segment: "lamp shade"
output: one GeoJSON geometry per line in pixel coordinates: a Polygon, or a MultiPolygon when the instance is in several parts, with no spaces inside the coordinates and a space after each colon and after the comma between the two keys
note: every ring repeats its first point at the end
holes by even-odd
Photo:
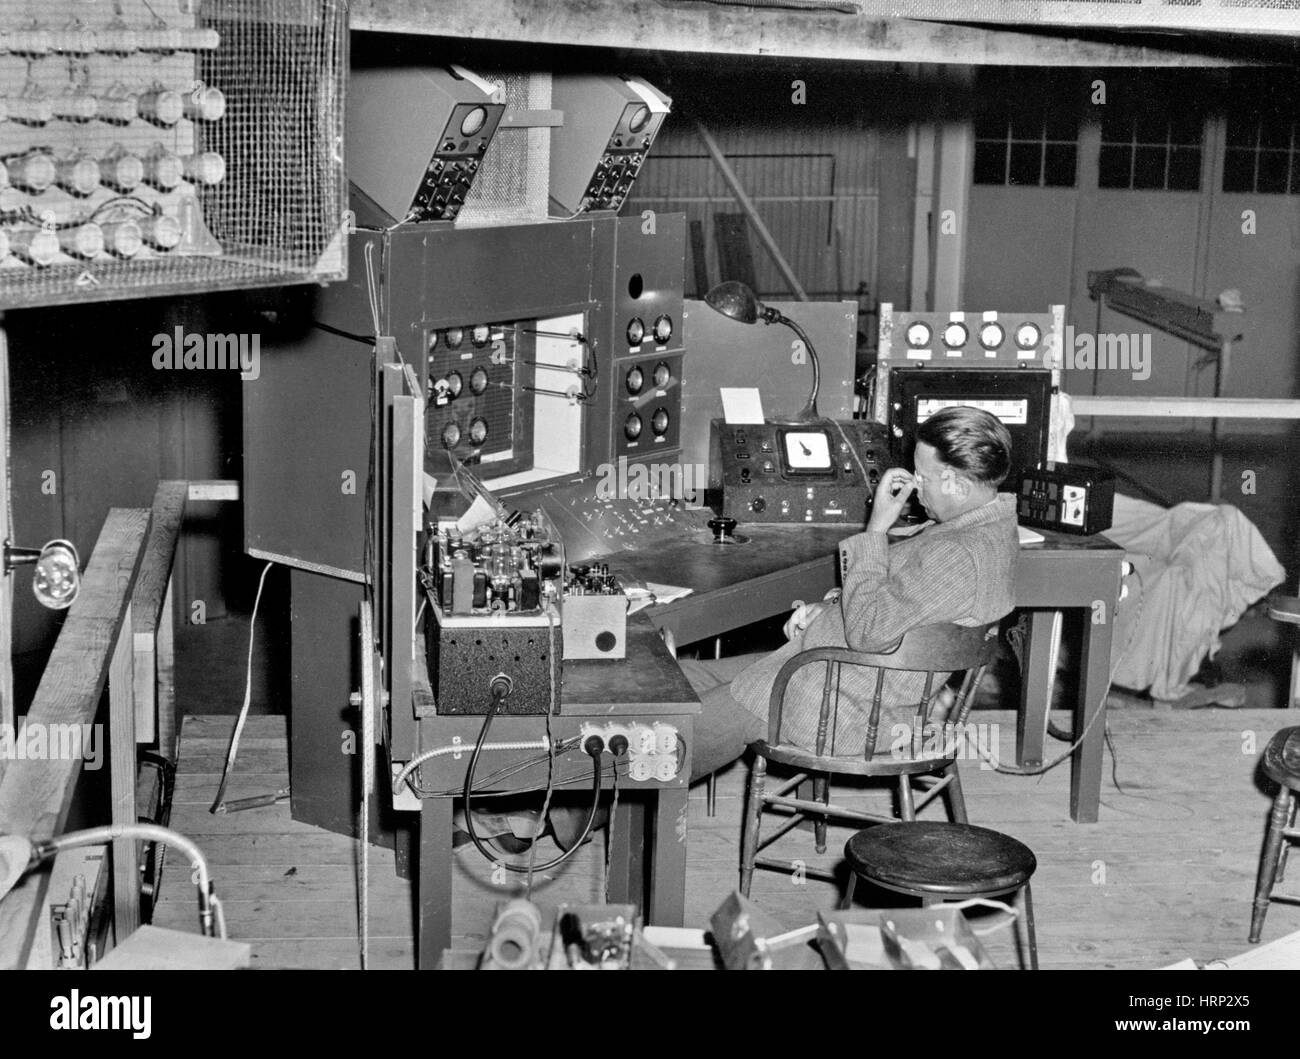
{"type": "Polygon", "coordinates": [[[754,291],[745,284],[738,281],[726,281],[711,288],[705,296],[706,303],[716,311],[738,322],[749,324],[757,323],[759,319],[760,304],[754,291]]]}

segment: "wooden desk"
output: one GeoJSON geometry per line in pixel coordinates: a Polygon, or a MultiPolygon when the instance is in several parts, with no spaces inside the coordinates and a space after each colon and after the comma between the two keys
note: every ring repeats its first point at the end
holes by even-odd
{"type": "MultiPolygon", "coordinates": [[[[634,782],[623,778],[610,862],[610,902],[638,904],[650,924],[682,927],[685,907],[686,819],[693,717],[700,712],[699,700],[649,620],[638,614],[629,621],[626,660],[564,662],[559,714],[551,718],[551,733],[556,740],[578,735],[581,723],[620,720],[675,724],[687,749],[674,780],[634,782]]],[[[420,967],[433,968],[451,940],[453,796],[431,796],[420,799],[419,896],[418,958],[420,967]]],[[[429,791],[458,791],[464,784],[468,759],[485,719],[480,715],[429,716],[421,720],[421,747],[444,746],[459,738],[466,748],[462,755],[433,757],[420,768],[420,783],[429,791]]],[[[500,715],[493,721],[489,742],[535,741],[546,733],[545,717],[538,715],[500,715]]],[[[557,776],[579,773],[582,783],[564,789],[590,792],[591,763],[586,755],[576,751],[556,758],[557,776]]],[[[480,776],[540,754],[537,750],[493,752],[480,766],[480,776]]],[[[507,790],[546,782],[545,762],[483,790],[507,790]]]]}
{"type": "MultiPolygon", "coordinates": [[[[1053,675],[1049,670],[1051,616],[1054,610],[1083,609],[1086,613],[1074,731],[1088,733],[1072,756],[1070,811],[1075,822],[1092,823],[1098,818],[1105,722],[1100,716],[1109,684],[1114,610],[1119,592],[1123,549],[1101,536],[1083,538],[1043,531],[1045,542],[1021,547],[1015,594],[1016,606],[1032,610],[1017,734],[1017,758],[1024,767],[1042,763],[1053,675]]],[[[655,606],[644,612],[659,629],[670,631],[678,644],[710,638],[790,610],[794,600],[815,601],[838,582],[838,542],[849,534],[845,527],[740,525],[738,531],[749,543],[725,546],[703,543],[698,536],[661,543],[640,552],[622,552],[602,558],[612,569],[642,580],[692,587],[694,593],[673,603],[655,606]]]]}

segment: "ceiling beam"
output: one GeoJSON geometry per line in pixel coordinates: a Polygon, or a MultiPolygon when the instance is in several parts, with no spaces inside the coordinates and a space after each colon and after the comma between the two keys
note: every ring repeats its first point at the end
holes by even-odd
{"type": "Polygon", "coordinates": [[[801,8],[748,7],[711,3],[672,4],[643,0],[351,0],[349,21],[353,29],[451,38],[660,51],[899,63],[1097,67],[1214,67],[1252,64],[1248,61],[1145,45],[1108,43],[1000,29],[801,8]]]}

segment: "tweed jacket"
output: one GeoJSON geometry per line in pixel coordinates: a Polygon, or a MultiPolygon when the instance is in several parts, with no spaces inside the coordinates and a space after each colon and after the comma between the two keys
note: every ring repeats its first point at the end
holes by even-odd
{"type": "MultiPolygon", "coordinates": [[[[840,546],[842,593],[838,605],[831,604],[793,641],[749,666],[731,684],[732,697],[751,712],[767,720],[771,688],[783,663],[805,648],[833,646],[868,652],[888,646],[910,629],[943,622],[972,626],[994,622],[1013,610],[1014,575],[1019,549],[1014,496],[1002,493],[989,503],[946,522],[931,524],[912,537],[890,544],[886,534],[867,530],[845,539],[840,546]]],[[[862,755],[877,670],[861,667],[842,668],[839,703],[826,752],[833,755],[862,755]]],[[[786,690],[780,741],[814,748],[825,666],[815,663],[796,673],[786,690]]],[[[889,746],[891,725],[913,722],[925,679],[922,674],[886,673],[877,748],[889,746]]]]}

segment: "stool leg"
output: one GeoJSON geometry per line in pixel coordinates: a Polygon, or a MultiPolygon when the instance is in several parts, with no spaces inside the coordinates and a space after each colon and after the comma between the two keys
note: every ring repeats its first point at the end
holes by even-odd
{"type": "Polygon", "coordinates": [[[855,890],[857,877],[855,872],[850,869],[848,880],[841,900],[838,906],[840,910],[846,910],[851,909],[855,890]]]}
{"type": "Polygon", "coordinates": [[[951,777],[946,793],[948,799],[950,815],[953,822],[964,824],[968,823],[967,811],[957,763],[955,761],[950,763],[944,771],[945,777],[951,777]]]}
{"type": "Polygon", "coordinates": [[[717,782],[716,773],[711,773],[706,780],[706,815],[711,818],[716,815],[716,804],[717,782]]]}
{"type": "Polygon", "coordinates": [[[916,820],[913,796],[910,781],[910,776],[903,774],[899,776],[899,783],[900,819],[907,822],[916,820]]]}
{"type": "Polygon", "coordinates": [[[1252,913],[1249,941],[1253,945],[1259,942],[1278,866],[1283,839],[1282,833],[1291,810],[1291,792],[1282,786],[1274,800],[1260,866],[1252,913]]]}
{"type": "Polygon", "coordinates": [[[766,767],[766,758],[757,755],[752,766],[742,840],[742,857],[740,879],[740,888],[742,895],[749,897],[757,852],[760,826],[764,802],[764,786],[766,767]]]}
{"type": "MultiPolygon", "coordinates": [[[[827,846],[827,818],[823,816],[817,816],[814,821],[815,850],[819,854],[825,854],[827,846]]],[[[829,781],[827,775],[813,777],[813,799],[826,805],[829,801],[829,781]]]]}
{"type": "MultiPolygon", "coordinates": [[[[1024,921],[1026,940],[1028,949],[1030,969],[1035,971],[1039,969],[1035,926],[1032,901],[1031,886],[1027,881],[1025,886],[1019,891],[1016,902],[1021,911],[1021,917],[1024,921]]],[[[1017,926],[1017,939],[1019,943],[1019,930],[1017,926]]]]}
{"type": "MultiPolygon", "coordinates": [[[[1274,883],[1280,883],[1284,882],[1288,855],[1290,848],[1290,842],[1284,841],[1281,847],[1277,874],[1274,883]]],[[[1294,829],[1297,816],[1297,809],[1300,805],[1300,798],[1293,791],[1290,798],[1291,806],[1289,816],[1289,821],[1286,825],[1288,829],[1294,829]]]]}

